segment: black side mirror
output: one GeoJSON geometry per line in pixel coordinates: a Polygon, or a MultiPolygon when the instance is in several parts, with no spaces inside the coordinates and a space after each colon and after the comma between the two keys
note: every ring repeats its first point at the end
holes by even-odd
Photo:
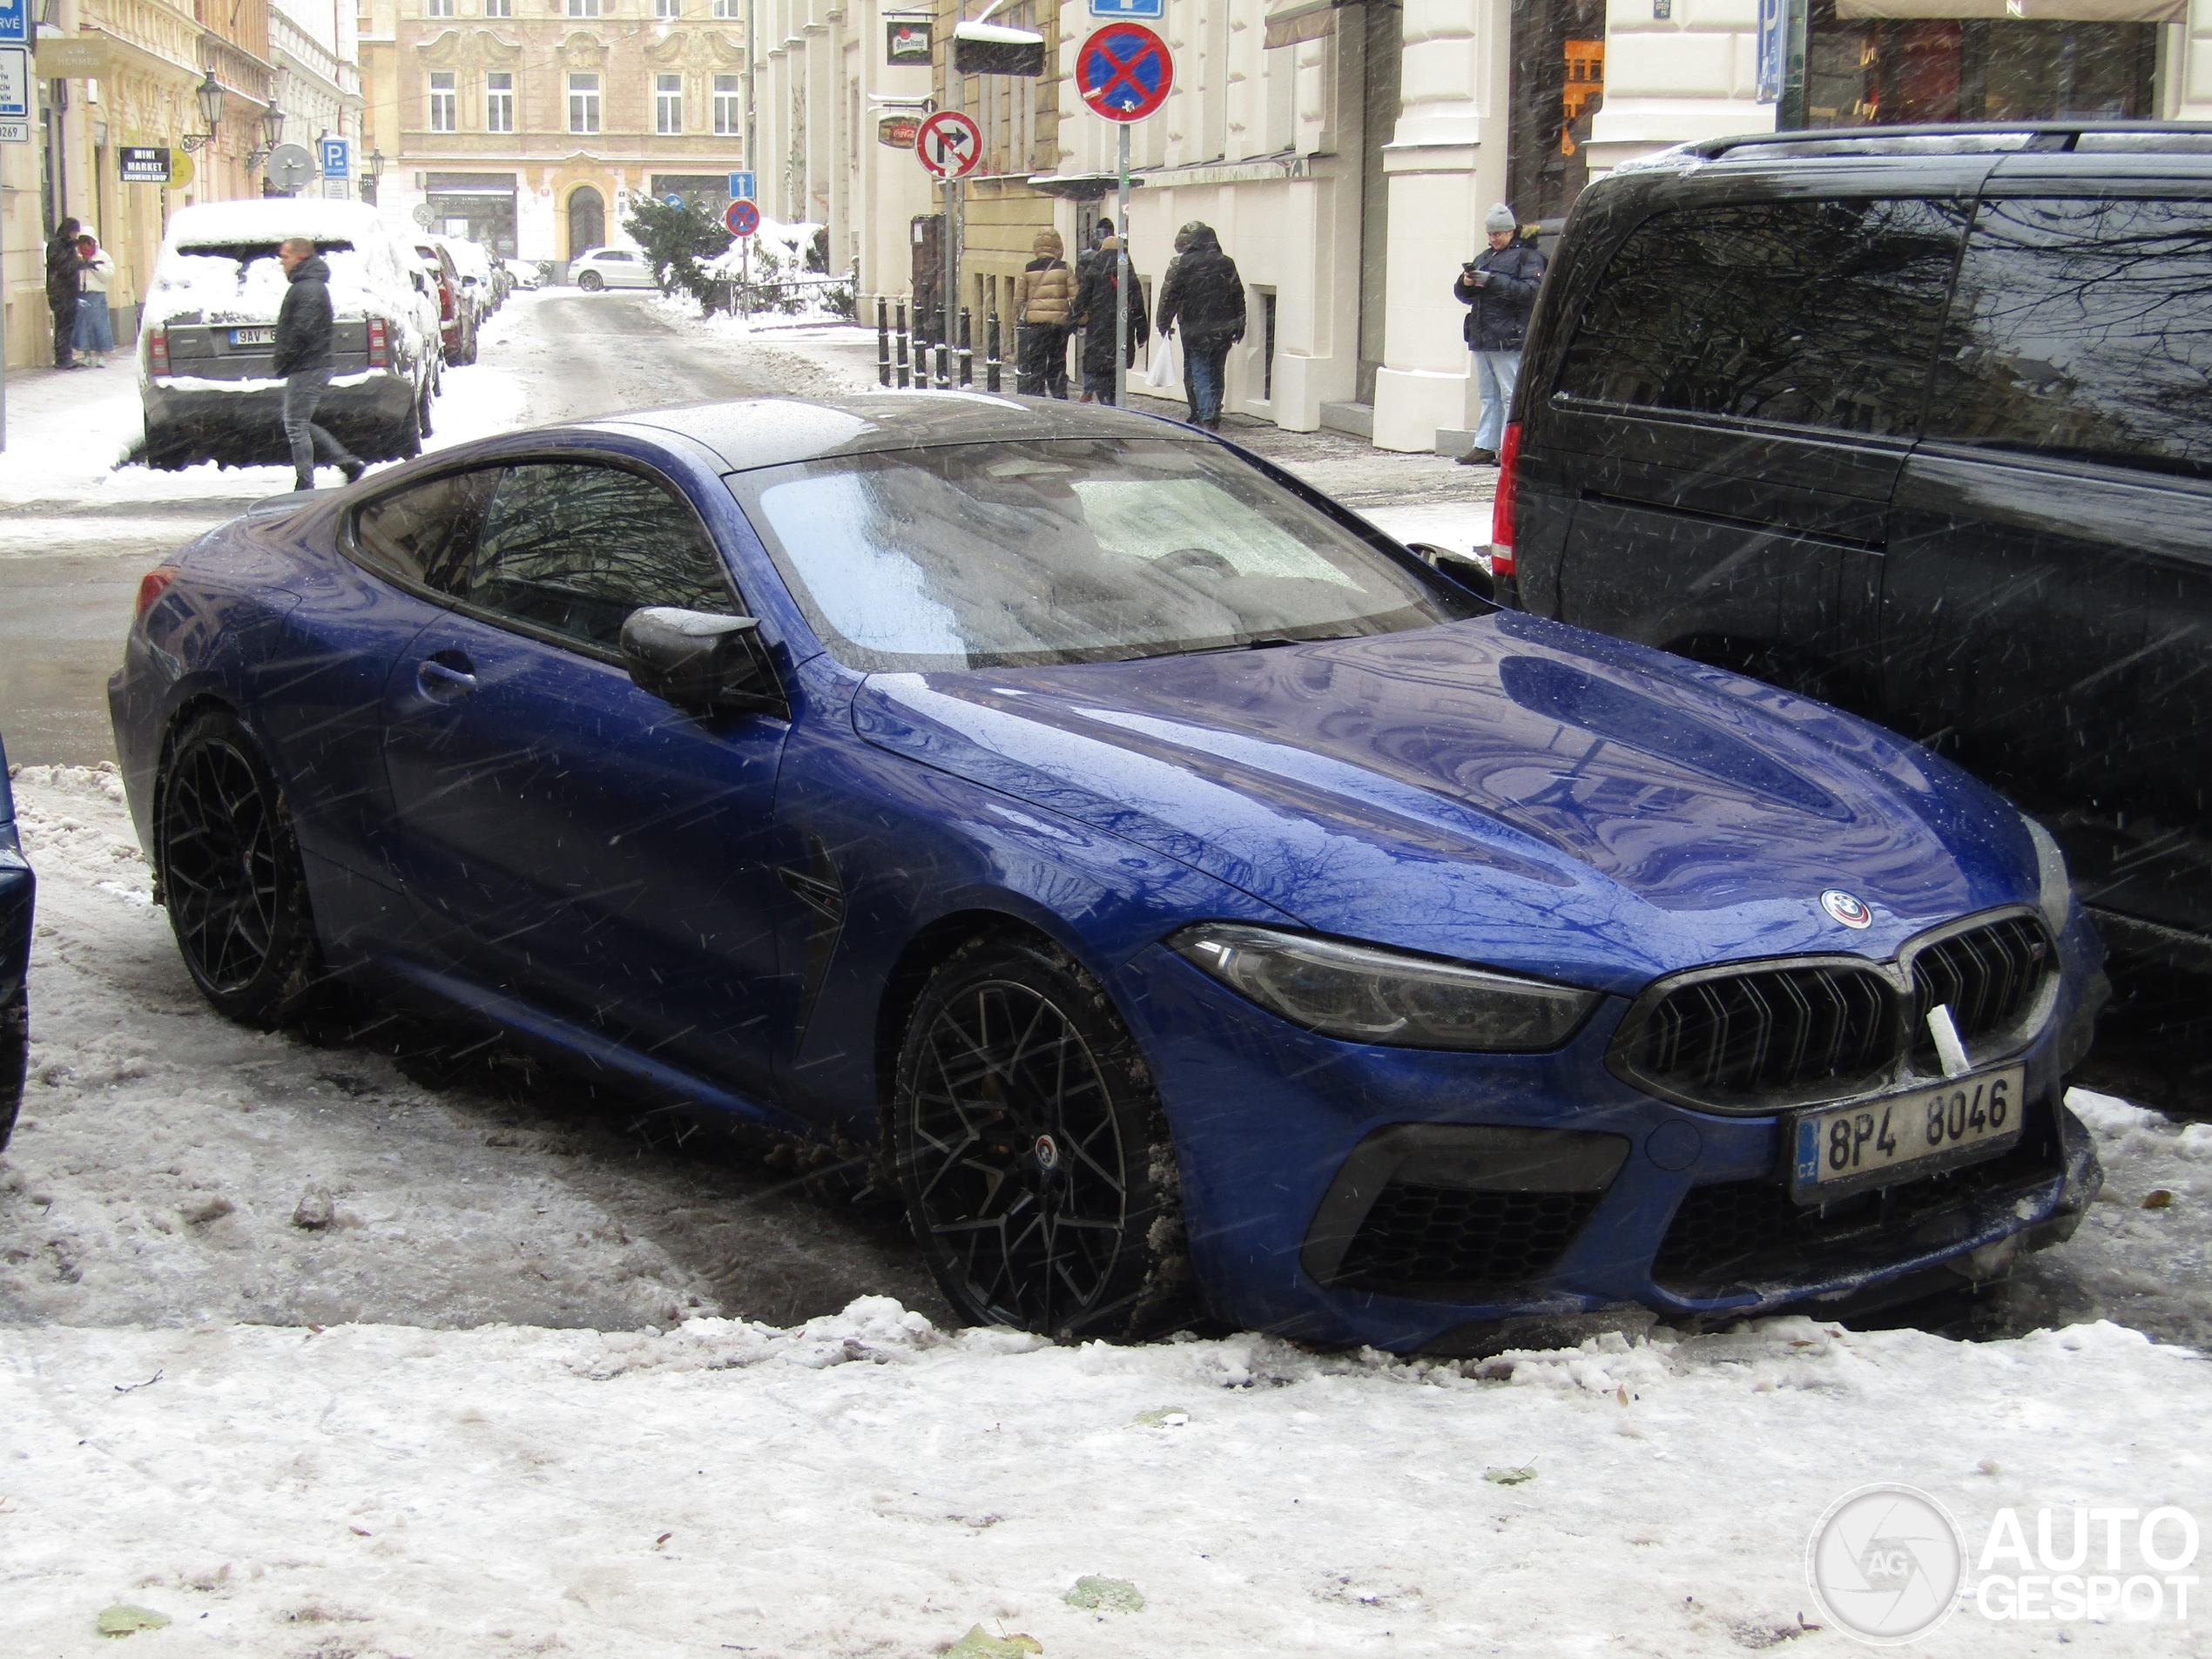
{"type": "Polygon", "coordinates": [[[762,711],[787,715],[789,707],[758,636],[758,618],[664,607],[647,607],[632,612],[624,621],[620,634],[620,650],[633,682],[642,689],[691,712],[762,711]]]}

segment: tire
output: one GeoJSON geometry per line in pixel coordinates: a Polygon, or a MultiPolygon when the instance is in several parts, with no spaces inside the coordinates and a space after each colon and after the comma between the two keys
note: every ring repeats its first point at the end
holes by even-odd
{"type": "Polygon", "coordinates": [[[403,460],[414,458],[421,453],[421,441],[427,428],[421,406],[410,406],[402,421],[392,447],[392,458],[403,460]]]}
{"type": "Polygon", "coordinates": [[[415,407],[416,440],[416,454],[420,449],[420,440],[433,434],[432,404],[434,389],[430,378],[426,376],[415,407]]]}
{"type": "Polygon", "coordinates": [[[587,271],[578,275],[577,285],[583,292],[595,293],[601,291],[604,285],[604,280],[598,272],[587,271]]]}
{"type": "Polygon", "coordinates": [[[1066,954],[1045,941],[985,937],[971,941],[934,973],[919,998],[900,1046],[886,1138],[915,1238],[947,1298],[964,1319],[1055,1335],[1124,1339],[1157,1331],[1180,1319],[1187,1277],[1175,1158],[1159,1097],[1135,1042],[1099,984],[1066,954]]]}
{"type": "Polygon", "coordinates": [[[162,895],[188,972],[208,1002],[226,1017],[258,1028],[270,1028],[297,1015],[310,999],[320,962],[300,856],[282,792],[259,746],[233,715],[220,710],[203,712],[186,724],[175,738],[158,783],[155,817],[156,864],[162,895]]]}
{"type": "Polygon", "coordinates": [[[10,1006],[0,1009],[0,1150],[5,1150],[17,1119],[27,1076],[29,1025],[27,986],[19,986],[10,1006]]]}

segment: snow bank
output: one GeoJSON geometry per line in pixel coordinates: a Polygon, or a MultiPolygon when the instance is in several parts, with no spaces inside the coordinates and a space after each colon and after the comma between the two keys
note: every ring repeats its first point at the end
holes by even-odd
{"type": "MultiPolygon", "coordinates": [[[[2107,1324],[1979,1346],[1782,1319],[1723,1338],[1608,1339],[1467,1366],[1312,1354],[1253,1336],[1122,1349],[936,1329],[877,1298],[795,1332],[696,1320],[661,1333],[372,1327],[15,1331],[0,1337],[4,1645],[17,1653],[91,1653],[98,1610],[123,1601],[169,1616],[165,1651],[267,1655],[752,1654],[930,1654],[972,1628],[1031,1635],[1051,1659],[1114,1656],[1735,1654],[1801,1637],[1808,1650],[1852,1651],[1838,1636],[1805,1636],[1804,1540],[1826,1504],[1867,1480],[1905,1480],[1951,1507],[1976,1548],[2005,1505],[2205,1506],[2212,1369],[2107,1324]],[[1083,1610],[1064,1598],[1090,1575],[1133,1582],[1142,1611],[1083,1610]]],[[[2189,1625],[2071,1626],[2079,1651],[2147,1656],[2198,1652],[2189,1625]]],[[[1967,1608],[1915,1651],[1948,1656],[2020,1646],[1967,1608]]]]}

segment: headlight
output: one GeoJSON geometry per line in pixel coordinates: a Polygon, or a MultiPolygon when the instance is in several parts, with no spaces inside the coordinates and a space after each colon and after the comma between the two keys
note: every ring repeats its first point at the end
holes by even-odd
{"type": "Polygon", "coordinates": [[[1355,1042],[1435,1049],[1518,1052],[1555,1049],[1569,1037],[1598,1001],[1601,994],[1365,947],[1238,924],[1205,923],[1186,928],[1169,941],[1171,948],[1245,997],[1293,1023],[1329,1036],[1355,1042]]]}
{"type": "Polygon", "coordinates": [[[2052,835],[2036,819],[2022,818],[2036,851],[2039,886],[2038,905],[2055,939],[2062,934],[2070,918],[2073,902],[2072,885],[2062,853],[2052,835]]]}

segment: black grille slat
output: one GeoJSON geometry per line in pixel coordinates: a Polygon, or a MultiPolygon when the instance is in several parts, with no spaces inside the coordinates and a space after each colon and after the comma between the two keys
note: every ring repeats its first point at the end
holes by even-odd
{"type": "Polygon", "coordinates": [[[1871,964],[1770,962],[1700,978],[1663,991],[1641,1004],[1615,1041],[1615,1062],[1630,1078],[1677,1099],[1727,1109],[1758,1110],[1844,1096],[1886,1080],[1903,1056],[1924,1076],[1941,1073],[1926,1017],[1939,1005],[1948,1005],[1960,1035],[1978,1063],[1986,1058],[1975,1046],[2013,1036],[2036,1004],[2057,964],[2047,932],[2032,915],[2009,915],[1931,941],[1912,954],[1911,996],[1871,964]]]}
{"type": "Polygon", "coordinates": [[[1331,1282],[1336,1286],[1383,1291],[1416,1285],[1508,1286],[1540,1278],[1554,1268],[1603,1197],[1601,1191],[1546,1191],[1475,1190],[1392,1181],[1383,1190],[1356,1233],[1331,1282]]]}
{"type": "Polygon", "coordinates": [[[1823,1082],[1851,1082],[1879,1069],[1892,1050],[1891,1001],[1885,983],[1871,971],[1821,967],[1771,968],[1693,982],[1669,994],[1651,1010],[1627,1049],[1629,1062],[1641,1076],[1679,1092],[1702,1096],[1751,1097],[1775,1092],[1795,1092],[1823,1082]]]}
{"type": "Polygon", "coordinates": [[[1912,1054],[1914,1064],[1924,1070],[1936,1066],[1936,1049],[1926,1019],[1937,1006],[1948,1005],[1961,1040],[1968,1046],[2012,1029],[2031,1010],[2056,961],[2043,929],[2031,918],[2014,915],[1932,943],[1918,953],[1912,965],[1912,1054]]]}

